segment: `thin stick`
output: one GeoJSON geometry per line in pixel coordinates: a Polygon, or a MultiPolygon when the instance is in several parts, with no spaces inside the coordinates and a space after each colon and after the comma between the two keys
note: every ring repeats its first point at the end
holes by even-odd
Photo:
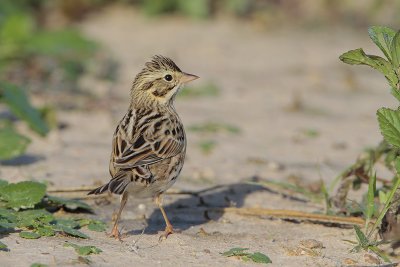
{"type": "Polygon", "coordinates": [[[79,192],[83,192],[90,191],[96,188],[92,186],[81,186],[79,187],[70,187],[68,188],[64,187],[60,188],[56,187],[50,188],[46,191],[49,193],[62,193],[79,192]]]}
{"type": "Polygon", "coordinates": [[[365,221],[361,218],[357,217],[345,217],[333,216],[321,214],[317,214],[298,211],[288,210],[281,210],[258,208],[238,208],[230,207],[228,208],[214,208],[208,209],[209,211],[220,212],[224,212],[233,213],[246,216],[266,216],[274,218],[291,219],[302,221],[309,221],[317,223],[331,223],[343,225],[364,225],[365,221]]]}

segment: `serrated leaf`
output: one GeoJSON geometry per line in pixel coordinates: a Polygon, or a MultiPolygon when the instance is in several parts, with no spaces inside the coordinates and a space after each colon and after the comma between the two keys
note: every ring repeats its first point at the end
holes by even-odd
{"type": "Polygon", "coordinates": [[[37,239],[41,237],[41,235],[37,233],[33,232],[29,232],[23,231],[24,232],[20,232],[19,235],[21,237],[27,239],[37,239]]]}
{"type": "Polygon", "coordinates": [[[227,257],[236,256],[240,256],[249,255],[249,253],[244,251],[248,250],[248,248],[233,248],[225,252],[221,253],[222,255],[227,257]]]}
{"type": "Polygon", "coordinates": [[[392,64],[395,69],[398,70],[400,63],[400,31],[398,31],[393,38],[392,42],[391,43],[391,48],[392,64]]]}
{"type": "Polygon", "coordinates": [[[4,186],[0,192],[0,199],[6,202],[6,206],[17,210],[21,208],[33,208],[35,204],[39,203],[44,196],[46,191],[46,185],[41,183],[30,181],[25,181],[23,182],[15,183],[4,186]]]}
{"type": "Polygon", "coordinates": [[[396,33],[395,31],[390,28],[381,26],[373,26],[368,29],[368,31],[369,35],[372,40],[380,49],[385,55],[388,59],[390,62],[391,60],[391,51],[390,53],[391,48],[391,44],[392,40],[396,33]]]}
{"type": "Polygon", "coordinates": [[[272,263],[271,259],[267,256],[264,254],[259,252],[255,252],[255,253],[248,255],[247,257],[254,262],[259,263],[263,263],[265,264],[272,263]]]}
{"type": "Polygon", "coordinates": [[[66,199],[58,197],[52,196],[46,196],[46,198],[49,202],[54,203],[58,205],[64,206],[67,209],[71,210],[82,209],[91,212],[93,211],[91,207],[87,204],[81,201],[72,199],[66,199]]]}
{"type": "Polygon", "coordinates": [[[92,254],[98,254],[103,251],[95,246],[80,246],[76,244],[68,242],[67,241],[64,245],[64,247],[73,247],[78,254],[84,256],[92,254]]]}
{"type": "Polygon", "coordinates": [[[14,158],[23,154],[25,151],[27,147],[30,142],[30,139],[18,133],[13,129],[10,127],[6,127],[8,128],[0,128],[0,160],[6,160],[14,158]]]}
{"type": "Polygon", "coordinates": [[[6,244],[5,244],[0,241],[0,250],[6,250],[8,248],[6,244]]]}
{"type": "Polygon", "coordinates": [[[392,145],[398,147],[396,148],[400,148],[400,111],[397,111],[386,108],[382,108],[377,111],[377,115],[380,128],[382,134],[387,142],[392,145]]]}
{"type": "Polygon", "coordinates": [[[353,65],[366,65],[371,67],[377,70],[383,74],[389,82],[392,87],[396,87],[398,80],[396,73],[393,70],[392,65],[388,61],[381,57],[373,55],[366,55],[362,48],[358,48],[360,49],[351,50],[341,55],[339,59],[345,63],[353,65]]]}
{"type": "Polygon", "coordinates": [[[85,239],[87,239],[90,237],[80,231],[66,226],[60,225],[55,225],[54,228],[56,230],[62,231],[64,233],[68,235],[85,239]]]}
{"type": "Polygon", "coordinates": [[[369,245],[369,241],[365,235],[362,231],[359,226],[355,225],[354,224],[354,228],[356,233],[357,240],[358,240],[361,247],[364,248],[368,247],[369,245]]]}
{"type": "Polygon", "coordinates": [[[45,121],[41,117],[39,111],[32,106],[29,101],[26,95],[24,90],[17,86],[16,85],[0,81],[0,94],[1,96],[0,100],[6,103],[11,110],[14,115],[23,120],[27,122],[31,129],[43,136],[46,135],[49,130],[47,125],[45,121]]]}

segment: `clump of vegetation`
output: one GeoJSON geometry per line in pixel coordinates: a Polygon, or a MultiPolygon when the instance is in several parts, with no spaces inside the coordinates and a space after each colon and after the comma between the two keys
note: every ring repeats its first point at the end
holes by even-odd
{"type": "Polygon", "coordinates": [[[46,1],[41,0],[39,1],[3,1],[0,5],[0,81],[7,81],[32,90],[37,89],[51,88],[53,90],[62,89],[66,90],[77,89],[77,78],[86,71],[87,64],[93,56],[97,48],[97,44],[81,35],[78,31],[72,28],[50,29],[43,22],[46,18],[47,13],[45,9],[46,1]]]}
{"type": "MultiPolygon", "coordinates": [[[[45,236],[53,236],[58,234],[87,239],[89,236],[80,231],[81,227],[86,227],[90,230],[95,231],[106,231],[106,223],[97,220],[76,218],[59,218],[52,213],[62,208],[67,211],[80,211],[91,212],[91,207],[85,203],[75,200],[50,196],[46,194],[46,185],[42,183],[30,181],[26,181],[17,183],[9,183],[0,179],[0,233],[5,234],[14,232],[18,232],[20,237],[30,239],[36,239],[45,236]]],[[[3,243],[0,243],[0,249],[6,250],[7,246],[3,243]]]]}
{"type": "MultiPolygon", "coordinates": [[[[358,189],[363,182],[369,184],[368,191],[365,198],[363,212],[366,219],[366,235],[359,229],[355,229],[359,243],[356,248],[369,249],[377,253],[387,261],[389,260],[375,247],[380,244],[373,235],[378,229],[381,236],[387,241],[398,239],[391,232],[400,228],[400,219],[398,215],[400,212],[400,157],[400,110],[398,106],[396,109],[384,108],[380,108],[377,112],[377,116],[381,132],[385,140],[376,148],[371,150],[343,173],[338,177],[342,181],[335,199],[334,203],[339,209],[346,210],[346,199],[349,190],[352,184],[354,189],[358,189]],[[390,181],[385,179],[379,178],[382,183],[382,187],[377,189],[376,184],[378,179],[373,170],[375,165],[381,159],[383,159],[386,167],[393,172],[393,177],[390,181]],[[375,198],[379,197],[380,202],[377,208],[375,198]],[[368,222],[375,220],[372,226],[368,222]]],[[[375,69],[384,75],[391,88],[391,93],[400,103],[400,31],[396,32],[392,29],[385,27],[375,26],[368,29],[369,35],[372,40],[384,54],[385,58],[379,56],[366,54],[361,48],[349,51],[340,56],[340,59],[347,64],[358,65],[366,65],[375,69]]]]}
{"type": "MultiPolygon", "coordinates": [[[[33,107],[29,98],[30,93],[48,93],[73,92],[80,92],[79,83],[79,77],[86,73],[91,72],[92,63],[99,46],[94,42],[85,37],[77,30],[68,26],[57,27],[48,23],[48,18],[56,5],[53,1],[43,0],[26,0],[22,1],[0,1],[0,108],[6,111],[6,116],[0,117],[0,160],[8,160],[23,154],[30,142],[30,138],[16,130],[15,123],[16,118],[25,121],[31,129],[41,136],[45,136],[54,125],[55,121],[54,111],[48,106],[38,109],[33,107]]],[[[95,70],[100,79],[112,79],[114,69],[107,71],[95,70]]],[[[100,66],[109,66],[108,61],[100,66]]]]}
{"type": "Polygon", "coordinates": [[[269,257],[262,253],[258,252],[252,253],[248,252],[248,248],[233,248],[228,251],[221,253],[223,256],[230,257],[235,257],[242,260],[247,262],[250,261],[257,263],[261,263],[266,264],[272,263],[272,262],[269,257]]]}

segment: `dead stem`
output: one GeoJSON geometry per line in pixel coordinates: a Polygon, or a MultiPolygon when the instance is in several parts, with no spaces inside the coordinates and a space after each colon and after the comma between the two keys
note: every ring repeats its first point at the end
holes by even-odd
{"type": "Polygon", "coordinates": [[[273,218],[289,219],[293,220],[304,221],[309,221],[315,223],[329,223],[341,225],[364,225],[365,221],[361,218],[357,217],[345,217],[333,216],[321,214],[317,214],[298,211],[288,210],[265,209],[263,208],[240,208],[230,207],[228,208],[213,208],[207,210],[214,212],[222,212],[233,213],[245,216],[265,216],[273,218]]]}

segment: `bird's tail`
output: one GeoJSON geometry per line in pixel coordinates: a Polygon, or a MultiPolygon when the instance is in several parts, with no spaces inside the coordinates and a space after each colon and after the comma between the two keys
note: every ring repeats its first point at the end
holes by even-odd
{"type": "Polygon", "coordinates": [[[95,189],[89,192],[88,195],[95,194],[95,195],[105,193],[103,192],[108,191],[109,187],[109,183],[106,184],[95,189]]]}

